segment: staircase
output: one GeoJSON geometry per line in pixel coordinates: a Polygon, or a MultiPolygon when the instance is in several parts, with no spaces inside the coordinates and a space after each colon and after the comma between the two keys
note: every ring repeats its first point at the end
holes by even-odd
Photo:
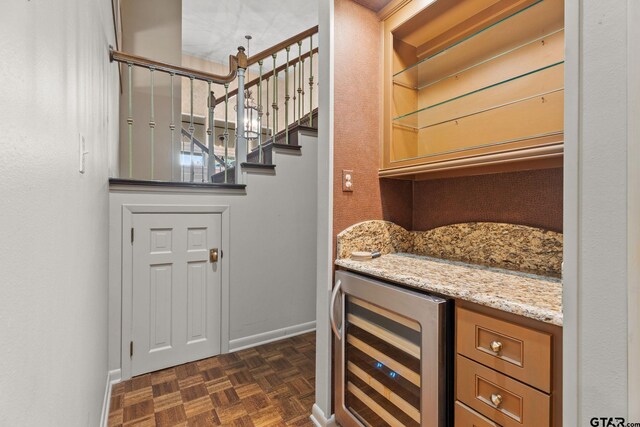
{"type": "MultiPolygon", "coordinates": [[[[296,122],[289,125],[288,129],[289,135],[289,144],[285,144],[286,134],[285,130],[280,131],[275,137],[275,144],[272,137],[262,144],[262,164],[259,160],[259,155],[260,147],[257,147],[248,153],[247,160],[240,165],[243,170],[275,170],[275,164],[273,164],[273,149],[292,152],[293,153],[301,153],[301,147],[298,142],[298,137],[300,132],[309,132],[316,133],[318,128],[318,111],[317,108],[313,110],[311,123],[309,123],[309,116],[308,114],[301,118],[300,123],[296,122]]],[[[225,183],[225,170],[212,175],[211,180],[212,183],[225,183]]],[[[227,184],[235,184],[235,166],[231,166],[227,171],[227,184]]]]}
{"type": "Polygon", "coordinates": [[[231,185],[235,188],[246,185],[244,171],[275,171],[273,150],[300,154],[299,132],[317,132],[318,112],[314,96],[317,85],[314,64],[319,49],[313,46],[314,36],[319,31],[317,25],[254,55],[248,56],[243,47],[239,47],[237,54],[229,56],[229,74],[218,75],[174,65],[114,50],[109,51],[111,60],[121,64],[123,94],[127,97],[121,120],[127,131],[121,133],[127,140],[120,147],[128,147],[128,156],[120,156],[123,160],[120,169],[126,175],[110,181],[127,184],[222,187],[231,185]],[[149,98],[150,116],[137,113],[133,107],[141,104],[133,101],[133,87],[139,90],[141,81],[149,85],[149,98]],[[154,96],[154,82],[159,72],[170,81],[170,105],[159,105],[154,96]],[[182,90],[182,98],[190,97],[190,111],[174,111],[174,86],[182,90]],[[206,99],[206,117],[194,115],[194,101],[206,99]],[[140,73],[133,74],[134,69],[148,69],[148,81],[144,77],[140,81],[140,73]],[[158,123],[157,117],[170,117],[169,123],[158,123]],[[258,75],[250,80],[246,78],[250,70],[258,75]],[[194,95],[194,86],[198,90],[205,92],[194,95]],[[257,94],[257,103],[253,98],[252,93],[257,94]],[[230,90],[232,84],[238,88],[230,90]],[[180,119],[184,114],[188,119],[180,119]]]}

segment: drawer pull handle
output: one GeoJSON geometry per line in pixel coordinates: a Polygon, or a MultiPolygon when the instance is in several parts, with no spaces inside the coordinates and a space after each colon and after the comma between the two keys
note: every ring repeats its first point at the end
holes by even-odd
{"type": "Polygon", "coordinates": [[[501,395],[499,394],[492,394],[491,396],[491,400],[493,404],[497,407],[500,407],[501,404],[503,399],[501,395]]]}
{"type": "Polygon", "coordinates": [[[490,345],[492,351],[496,353],[500,353],[502,350],[503,345],[501,342],[497,341],[493,341],[490,345]]]}

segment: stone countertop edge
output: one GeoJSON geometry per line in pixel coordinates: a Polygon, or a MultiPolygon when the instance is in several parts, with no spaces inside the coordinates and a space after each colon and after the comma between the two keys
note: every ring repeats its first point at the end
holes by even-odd
{"type": "Polygon", "coordinates": [[[391,253],[368,261],[357,261],[345,258],[335,260],[336,265],[349,270],[403,285],[436,293],[442,295],[467,301],[554,325],[561,326],[563,321],[562,308],[562,282],[558,279],[463,263],[404,253],[391,253]]]}

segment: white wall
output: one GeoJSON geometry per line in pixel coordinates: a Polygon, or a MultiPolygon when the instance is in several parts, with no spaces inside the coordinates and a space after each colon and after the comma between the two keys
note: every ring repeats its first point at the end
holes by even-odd
{"type": "Polygon", "coordinates": [[[565,159],[565,207],[564,342],[564,384],[565,426],[589,425],[591,417],[627,417],[629,409],[627,395],[629,388],[628,379],[627,240],[628,224],[638,219],[629,216],[627,208],[627,130],[628,118],[628,41],[627,37],[628,5],[626,1],[606,2],[595,0],[583,0],[579,2],[568,2],[567,54],[568,66],[568,108],[565,159]]]}
{"type": "Polygon", "coordinates": [[[629,275],[628,280],[629,290],[628,294],[629,326],[629,350],[628,354],[629,370],[629,388],[628,392],[629,420],[640,420],[640,364],[640,119],[640,59],[640,26],[636,25],[640,18],[640,2],[633,0],[629,0],[628,23],[628,46],[629,62],[628,77],[628,127],[629,131],[628,140],[628,221],[628,269],[629,275]]]}
{"type": "Polygon", "coordinates": [[[190,193],[164,192],[136,189],[129,191],[112,189],[110,196],[110,278],[109,311],[110,326],[109,357],[110,369],[115,370],[121,367],[121,246],[122,204],[197,205],[228,205],[230,214],[230,246],[222,248],[230,263],[229,346],[231,350],[305,328],[315,328],[315,313],[317,170],[317,138],[303,135],[300,139],[302,151],[300,156],[280,153],[274,153],[275,175],[248,174],[246,194],[233,194],[212,190],[196,190],[190,193]]]}
{"type": "Polygon", "coordinates": [[[0,78],[2,85],[0,100],[2,159],[0,194],[2,205],[0,212],[0,343],[0,426],[91,426],[99,423],[105,386],[107,367],[108,179],[110,163],[116,173],[118,69],[108,61],[108,45],[114,43],[110,0],[72,0],[58,1],[32,0],[4,2],[0,22],[2,33],[0,40],[0,78]],[[85,174],[79,174],[78,132],[85,136],[88,154],[85,174]]]}

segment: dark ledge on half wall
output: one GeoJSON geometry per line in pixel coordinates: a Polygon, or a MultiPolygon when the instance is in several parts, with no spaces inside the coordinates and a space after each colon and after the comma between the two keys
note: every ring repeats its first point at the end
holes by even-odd
{"type": "Polygon", "coordinates": [[[242,184],[216,183],[202,183],[180,182],[172,182],[149,180],[141,180],[117,178],[109,178],[109,185],[149,186],[169,188],[186,188],[209,189],[218,189],[241,190],[245,190],[246,185],[242,184]]]}
{"type": "Polygon", "coordinates": [[[299,145],[288,144],[276,143],[271,144],[274,148],[288,150],[292,152],[300,152],[301,150],[301,146],[299,145]]]}
{"type": "Polygon", "coordinates": [[[242,162],[241,165],[242,169],[266,170],[275,170],[275,164],[266,164],[258,163],[246,162],[242,162]]]}

